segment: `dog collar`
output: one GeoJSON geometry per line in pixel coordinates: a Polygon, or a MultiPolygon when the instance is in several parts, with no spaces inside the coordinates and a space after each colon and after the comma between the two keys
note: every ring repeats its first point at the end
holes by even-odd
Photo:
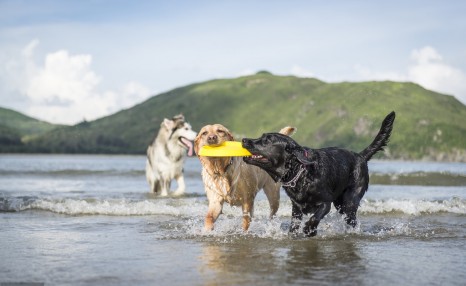
{"type": "Polygon", "coordinates": [[[228,164],[225,169],[225,174],[226,172],[229,168],[229,167],[233,165],[233,158],[230,158],[230,162],[228,164]]]}
{"type": "Polygon", "coordinates": [[[301,164],[299,170],[294,178],[287,182],[283,182],[282,180],[282,186],[285,187],[289,187],[294,188],[296,185],[297,180],[298,180],[302,173],[306,170],[305,166],[301,164]]]}

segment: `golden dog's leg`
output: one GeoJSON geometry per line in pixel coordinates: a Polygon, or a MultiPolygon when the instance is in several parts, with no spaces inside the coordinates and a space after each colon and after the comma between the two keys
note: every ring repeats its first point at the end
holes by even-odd
{"type": "Polygon", "coordinates": [[[205,230],[209,230],[207,231],[213,230],[214,226],[214,222],[213,215],[211,212],[208,212],[205,219],[205,224],[204,226],[205,230]]]}
{"type": "Polygon", "coordinates": [[[245,202],[242,206],[243,210],[243,216],[242,227],[244,231],[247,231],[249,228],[251,220],[252,214],[252,204],[249,204],[245,202]]]}
{"type": "Polygon", "coordinates": [[[270,210],[270,218],[272,219],[278,210],[279,206],[280,196],[280,185],[276,183],[269,183],[264,187],[264,191],[269,202],[270,210]]]}
{"type": "Polygon", "coordinates": [[[243,214],[243,218],[242,227],[244,231],[247,231],[249,228],[251,220],[251,218],[249,214],[243,214]]]}
{"type": "Polygon", "coordinates": [[[222,209],[222,203],[218,201],[211,201],[213,200],[209,201],[209,206],[207,214],[205,220],[205,224],[204,228],[209,231],[214,229],[214,223],[217,219],[221,213],[222,209]]]}

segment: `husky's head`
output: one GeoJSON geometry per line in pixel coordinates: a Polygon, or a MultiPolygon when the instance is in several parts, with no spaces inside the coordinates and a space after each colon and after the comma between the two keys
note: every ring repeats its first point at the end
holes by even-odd
{"type": "Polygon", "coordinates": [[[193,156],[193,140],[195,139],[197,132],[193,131],[191,125],[185,121],[185,117],[182,114],[174,116],[171,120],[165,118],[161,125],[161,128],[165,129],[165,133],[167,134],[167,143],[170,142],[176,144],[181,147],[187,150],[188,156],[193,156]]]}

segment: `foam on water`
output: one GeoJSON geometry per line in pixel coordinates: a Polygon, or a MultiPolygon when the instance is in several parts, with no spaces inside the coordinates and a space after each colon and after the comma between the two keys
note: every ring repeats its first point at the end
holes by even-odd
{"type": "MultiPolygon", "coordinates": [[[[204,226],[204,219],[207,209],[207,202],[205,197],[162,198],[137,200],[119,199],[99,199],[95,198],[81,199],[53,199],[33,197],[0,197],[0,211],[18,212],[37,211],[43,211],[73,216],[129,216],[144,222],[144,232],[149,233],[155,240],[191,239],[219,243],[230,243],[238,240],[251,238],[270,239],[275,241],[304,240],[310,239],[302,233],[302,226],[298,234],[291,235],[288,231],[291,218],[291,204],[287,198],[282,199],[279,211],[275,217],[269,219],[269,209],[267,200],[260,200],[256,201],[254,217],[248,231],[244,232],[241,227],[242,223],[241,208],[225,205],[223,213],[215,223],[214,231],[205,231],[204,226]]],[[[359,237],[365,239],[383,239],[402,236],[417,237],[462,237],[464,233],[455,229],[451,229],[438,221],[439,215],[431,216],[426,214],[450,213],[447,217],[466,215],[466,200],[458,198],[453,198],[449,200],[439,201],[393,200],[363,200],[358,215],[358,223],[355,228],[348,226],[343,218],[333,206],[330,212],[319,224],[318,233],[314,239],[344,239],[348,237],[359,237]]],[[[310,216],[304,216],[302,225],[308,220],[310,216]]]]}
{"type": "Polygon", "coordinates": [[[205,201],[197,199],[190,200],[189,203],[185,200],[183,201],[170,199],[164,199],[132,201],[125,199],[74,199],[70,198],[66,199],[33,199],[26,197],[20,197],[18,198],[9,198],[0,203],[0,211],[13,211],[36,210],[51,211],[49,212],[71,215],[113,215],[117,216],[150,215],[168,215],[177,216],[189,214],[198,215],[200,210],[205,208],[205,201]]]}
{"type": "MultiPolygon", "coordinates": [[[[84,199],[70,198],[62,198],[58,199],[29,196],[19,197],[0,197],[0,211],[18,212],[28,210],[40,210],[69,215],[102,215],[125,216],[164,215],[180,216],[185,217],[204,216],[207,209],[207,201],[205,197],[185,198],[174,198],[131,200],[123,198],[116,199],[88,198],[84,199]]],[[[406,199],[362,200],[358,213],[364,215],[397,213],[416,216],[425,214],[448,213],[466,215],[466,200],[458,197],[454,197],[444,200],[406,199]]],[[[254,213],[255,217],[267,218],[271,214],[267,200],[256,200],[254,213]]],[[[276,217],[291,217],[291,202],[286,198],[282,198],[276,217]]],[[[227,216],[241,216],[241,207],[233,207],[225,204],[223,214],[227,216]]],[[[331,212],[337,212],[333,207],[331,212]]]]}
{"type": "Polygon", "coordinates": [[[374,214],[397,213],[401,213],[411,215],[416,215],[440,213],[466,214],[466,200],[456,197],[451,198],[451,199],[439,201],[419,200],[412,199],[406,200],[397,200],[393,199],[383,200],[363,200],[359,209],[358,212],[362,214],[374,214]]]}

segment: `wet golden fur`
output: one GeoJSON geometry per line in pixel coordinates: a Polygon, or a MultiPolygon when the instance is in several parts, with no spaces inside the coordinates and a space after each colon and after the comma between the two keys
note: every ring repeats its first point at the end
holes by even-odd
{"type": "MultiPolygon", "coordinates": [[[[222,211],[223,205],[225,201],[235,206],[241,206],[243,211],[243,218],[242,227],[246,231],[249,227],[254,208],[254,199],[259,190],[263,188],[269,202],[271,218],[277,211],[279,206],[280,190],[280,184],[275,182],[267,173],[258,167],[243,163],[242,157],[210,157],[198,156],[202,165],[202,176],[205,189],[209,204],[208,211],[205,220],[205,229],[212,230],[215,222],[222,211]]],[[[195,139],[194,147],[197,155],[202,147],[206,145],[215,145],[220,144],[225,141],[235,141],[232,133],[224,126],[220,124],[205,125],[200,131],[195,139]]],[[[282,134],[291,135],[295,129],[291,127],[285,127],[280,131],[282,134]]]]}

